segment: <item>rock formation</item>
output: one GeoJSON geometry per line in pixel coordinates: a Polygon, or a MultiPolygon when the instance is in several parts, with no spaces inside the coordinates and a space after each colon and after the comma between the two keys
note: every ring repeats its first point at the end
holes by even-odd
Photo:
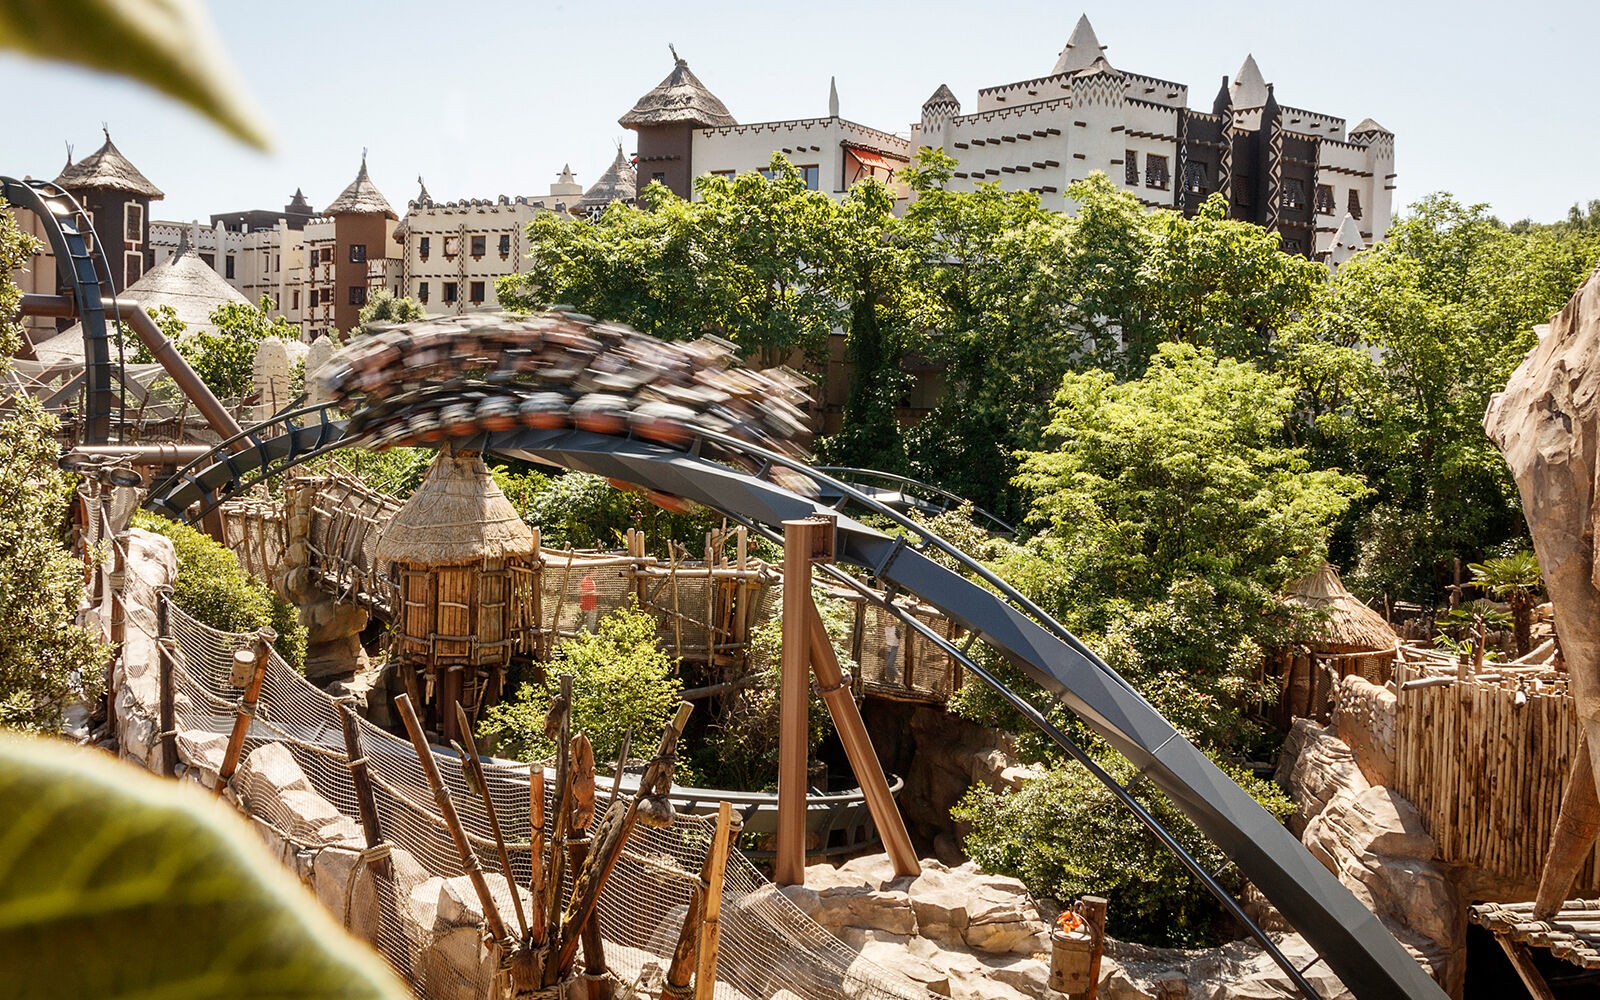
{"type": "Polygon", "coordinates": [[[1537,913],[1552,914],[1567,892],[1600,827],[1600,805],[1593,786],[1600,769],[1593,757],[1600,752],[1600,580],[1596,574],[1595,500],[1598,446],[1600,442],[1600,276],[1597,272],[1582,285],[1513,374],[1504,392],[1494,397],[1485,416],[1484,428],[1500,449],[1519,488],[1524,512],[1554,608],[1556,633],[1571,677],[1571,687],[1588,752],[1575,761],[1541,882],[1537,913]]]}

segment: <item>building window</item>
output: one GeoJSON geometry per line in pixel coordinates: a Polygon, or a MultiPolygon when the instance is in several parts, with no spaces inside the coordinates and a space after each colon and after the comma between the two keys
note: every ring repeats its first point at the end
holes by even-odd
{"type": "Polygon", "coordinates": [[[1362,209],[1358,190],[1351,188],[1348,193],[1348,199],[1347,208],[1348,212],[1353,219],[1359,220],[1362,216],[1362,209]]]}
{"type": "Polygon", "coordinates": [[[1125,150],[1125,185],[1130,186],[1138,186],[1139,180],[1138,154],[1136,150],[1125,150]]]}
{"type": "Polygon", "coordinates": [[[443,301],[447,304],[454,304],[458,298],[458,282],[443,282],[443,301]]]}
{"type": "Polygon", "coordinates": [[[1251,205],[1251,186],[1249,178],[1241,177],[1235,177],[1232,184],[1232,201],[1236,206],[1247,207],[1251,205]]]}
{"type": "Polygon", "coordinates": [[[224,276],[228,279],[235,279],[235,256],[231,254],[225,256],[225,267],[224,276]]]}
{"type": "Polygon", "coordinates": [[[281,254],[273,254],[273,271],[276,272],[281,271],[281,254]]]}
{"type": "Polygon", "coordinates": [[[1205,164],[1197,161],[1191,161],[1186,164],[1185,171],[1185,191],[1203,196],[1207,193],[1208,183],[1205,164]]]}
{"type": "Polygon", "coordinates": [[[456,243],[457,237],[445,236],[443,239],[443,254],[448,258],[453,257],[456,252],[456,243]]]}
{"type": "Polygon", "coordinates": [[[201,253],[199,255],[201,260],[209,267],[215,270],[215,255],[211,253],[201,253]]]}
{"type": "Polygon", "coordinates": [[[142,276],[144,259],[141,251],[124,251],[124,289],[132,285],[142,276]]]}
{"type": "Polygon", "coordinates": [[[351,244],[349,248],[349,260],[353,263],[364,263],[367,259],[367,246],[364,244],[351,244]]]}
{"type": "Polygon", "coordinates": [[[332,287],[321,289],[321,300],[323,304],[331,304],[333,297],[333,291],[332,287]]]}
{"type": "Polygon", "coordinates": [[[475,235],[471,237],[471,252],[474,257],[482,257],[486,252],[486,236],[482,235],[475,235]]]}
{"type": "Polygon", "coordinates": [[[299,311],[301,299],[300,291],[296,289],[292,291],[291,303],[292,301],[291,310],[294,311],[299,311]]]}
{"type": "Polygon", "coordinates": [[[1336,210],[1336,204],[1332,185],[1318,185],[1316,189],[1315,202],[1315,210],[1317,214],[1326,215],[1332,215],[1336,210]]]}
{"type": "Polygon", "coordinates": [[[428,303],[430,299],[430,288],[428,282],[424,281],[419,283],[418,288],[418,300],[422,303],[428,303]]]}
{"type": "Polygon", "coordinates": [[[498,252],[503,258],[509,256],[511,249],[511,238],[509,234],[503,234],[499,237],[498,252]]]}
{"type": "Polygon", "coordinates": [[[430,238],[425,236],[420,238],[419,243],[419,253],[420,259],[426,261],[430,254],[430,238]]]}
{"type": "Polygon", "coordinates": [[[818,165],[803,165],[796,167],[805,183],[806,190],[819,190],[820,176],[820,171],[818,165]]]}
{"type": "Polygon", "coordinates": [[[711,176],[729,179],[731,180],[735,175],[735,171],[730,169],[726,170],[714,170],[709,172],[711,176]]]}
{"type": "Polygon", "coordinates": [[[1145,181],[1147,187],[1165,190],[1170,186],[1170,175],[1166,156],[1146,155],[1145,181]]]}
{"type": "Polygon", "coordinates": [[[349,287],[349,305],[354,306],[365,306],[367,302],[367,288],[363,285],[349,287]]]}
{"type": "Polygon", "coordinates": [[[665,172],[652,172],[652,182],[665,184],[665,172]]]}
{"type": "Polygon", "coordinates": [[[1298,179],[1288,177],[1284,182],[1281,198],[1281,207],[1285,210],[1299,210],[1305,206],[1303,183],[1298,179]]]}
{"type": "Polygon", "coordinates": [[[1303,245],[1300,239],[1296,238],[1285,238],[1283,245],[1284,251],[1290,254],[1303,255],[1303,245]]]}
{"type": "Polygon", "coordinates": [[[333,247],[323,247],[318,250],[318,259],[321,264],[331,264],[333,260],[333,247]]]}
{"type": "Polygon", "coordinates": [[[485,282],[481,281],[472,281],[469,286],[469,293],[470,301],[475,304],[482,304],[485,300],[485,282]]]}
{"type": "Polygon", "coordinates": [[[124,204],[125,242],[136,245],[142,244],[143,240],[144,207],[137,203],[130,202],[124,204]]]}

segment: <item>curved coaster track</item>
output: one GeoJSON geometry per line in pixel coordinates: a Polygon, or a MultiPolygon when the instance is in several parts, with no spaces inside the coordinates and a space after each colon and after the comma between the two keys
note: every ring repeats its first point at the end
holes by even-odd
{"type": "MultiPolygon", "coordinates": [[[[1252,933],[1305,997],[1319,996],[1297,969],[1222,887],[1132,795],[1033,705],[969,655],[972,642],[980,638],[1073,712],[1123,756],[1182,811],[1278,909],[1349,989],[1363,1000],[1443,1000],[1445,993],[1380,922],[1293,835],[1176,730],[1137,691],[1065,628],[1014,589],[925,526],[881,503],[871,494],[795,460],[713,432],[699,431],[686,452],[634,437],[569,429],[523,429],[457,438],[454,447],[597,474],[702,504],[780,543],[782,521],[822,515],[836,516],[835,558],[881,582],[882,594],[837,565],[818,565],[817,570],[875,602],[985,682],[1109,788],[1252,933]],[[954,646],[889,599],[897,592],[912,593],[969,631],[961,647],[954,646]],[[839,512],[848,502],[888,519],[905,533],[891,536],[839,512]],[[704,444],[752,463],[753,474],[699,456],[704,444]],[[807,497],[768,480],[773,473],[814,483],[818,496],[807,497]]],[[[298,408],[234,436],[151,489],[144,506],[174,519],[192,520],[257,483],[340,446],[360,445],[329,405],[298,408]]],[[[96,310],[99,289],[66,272],[83,265],[77,253],[57,254],[66,287],[81,289],[80,309],[89,356],[90,432],[101,425],[93,418],[111,399],[103,310],[96,310]]],[[[47,227],[70,213],[45,211],[47,227]]],[[[81,234],[62,243],[84,249],[81,234]]]]}

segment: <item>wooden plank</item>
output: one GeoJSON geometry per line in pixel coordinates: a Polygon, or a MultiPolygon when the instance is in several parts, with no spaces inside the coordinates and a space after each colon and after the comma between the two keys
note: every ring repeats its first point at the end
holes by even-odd
{"type": "Polygon", "coordinates": [[[716,968],[720,941],[720,911],[726,865],[728,860],[732,835],[732,808],[729,802],[722,800],[719,804],[716,827],[706,863],[706,884],[695,978],[695,1000],[713,1000],[716,968]]]}
{"type": "Polygon", "coordinates": [[[1555,1000],[1554,993],[1533,962],[1528,946],[1519,942],[1514,942],[1499,933],[1495,937],[1522,982],[1534,1000],[1555,1000]]]}

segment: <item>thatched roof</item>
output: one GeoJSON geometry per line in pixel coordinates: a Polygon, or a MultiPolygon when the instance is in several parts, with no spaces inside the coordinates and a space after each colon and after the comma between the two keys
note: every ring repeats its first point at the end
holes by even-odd
{"type": "Polygon", "coordinates": [[[1396,648],[1398,638],[1385,619],[1348,591],[1331,564],[1324,563],[1318,571],[1290,584],[1283,601],[1291,606],[1326,612],[1328,621],[1322,626],[1322,638],[1318,645],[1325,649],[1386,651],[1396,648]]]}
{"type": "Polygon", "coordinates": [[[576,207],[581,211],[602,210],[614,201],[633,201],[637,192],[637,177],[635,169],[619,146],[616,158],[603,175],[584,192],[576,207]]]}
{"type": "Polygon", "coordinates": [[[164,199],[164,193],[154,185],[113,145],[107,130],[104,144],[95,152],[73,163],[69,162],[56,179],[57,184],[70,191],[93,189],[106,189],[136,193],[152,200],[164,199]]]}
{"type": "MultiPolygon", "coordinates": [[[[188,233],[186,228],[180,238],[180,245],[172,256],[158,263],[118,295],[119,300],[131,301],[148,310],[168,305],[185,325],[185,337],[214,330],[209,316],[217,307],[229,303],[249,304],[249,300],[229,284],[189,248],[188,233]]],[[[65,331],[37,345],[35,349],[42,361],[48,355],[53,360],[82,360],[84,356],[81,325],[75,324],[65,331]]]]}
{"type": "Polygon", "coordinates": [[[658,125],[687,124],[699,127],[736,125],[736,121],[721,101],[707,89],[689,69],[686,60],[676,58],[675,66],[667,78],[638,100],[632,109],[619,120],[619,124],[628,128],[658,125]]]}
{"type": "Polygon", "coordinates": [[[381,214],[396,220],[396,214],[372,182],[368,174],[365,155],[357,176],[322,214],[330,216],[340,214],[381,214]]]}
{"type": "Polygon", "coordinates": [[[466,565],[487,558],[530,555],[534,552],[533,534],[495,482],[476,451],[451,454],[447,448],[441,449],[420,486],[382,531],[374,553],[378,561],[423,566],[466,565]]]}

